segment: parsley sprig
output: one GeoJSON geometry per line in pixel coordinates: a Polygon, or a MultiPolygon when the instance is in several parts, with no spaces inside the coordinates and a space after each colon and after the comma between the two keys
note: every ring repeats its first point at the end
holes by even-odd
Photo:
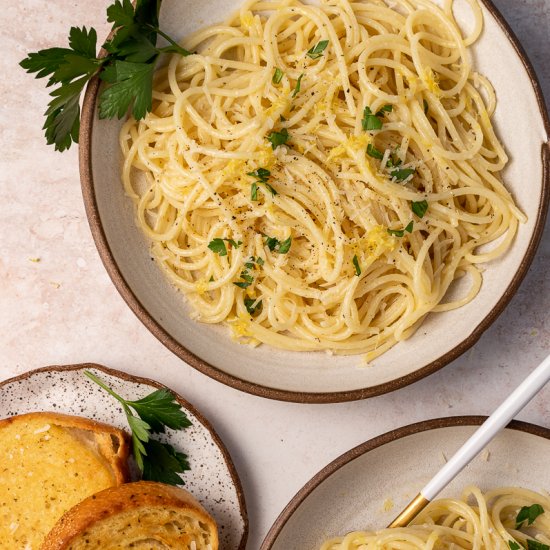
{"type": "Polygon", "coordinates": [[[136,0],[135,9],[130,0],[116,0],[107,10],[107,19],[116,33],[102,45],[108,54],[102,57],[97,56],[97,30],[75,27],[70,28],[68,48],[55,47],[31,53],[19,63],[28,73],[36,73],[36,78],[50,77],[46,86],[56,86],[50,93],[51,99],[48,105],[44,127],[47,143],[55,145],[55,150],[62,151],[69,149],[72,143],[78,143],[80,123],[80,96],[86,85],[96,74],[108,85],[99,96],[99,118],[121,118],[130,110],[137,121],[152,109],[152,85],[155,66],[160,53],[178,53],[185,56],[190,54],[159,28],[158,18],[161,0],[136,0]],[[160,34],[170,45],[157,48],[157,38],[160,34]]]}
{"type": "Polygon", "coordinates": [[[185,483],[179,474],[190,469],[186,454],[177,451],[167,443],[163,443],[151,437],[151,433],[164,433],[166,427],[176,430],[188,428],[192,424],[172,393],[165,389],[157,390],[139,400],[127,400],[116,393],[102,380],[87,369],[84,374],[106,391],[121,404],[132,432],[133,455],[144,480],[157,481],[173,485],[180,485],[185,483]]]}

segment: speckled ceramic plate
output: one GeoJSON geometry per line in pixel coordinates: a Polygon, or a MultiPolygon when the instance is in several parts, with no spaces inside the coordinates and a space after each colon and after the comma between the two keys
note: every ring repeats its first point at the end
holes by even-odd
{"type": "MultiPolygon", "coordinates": [[[[121,181],[121,156],[118,140],[121,120],[99,120],[95,106],[100,83],[95,79],[88,88],[83,105],[80,138],[80,170],[85,205],[93,236],[108,273],[126,302],[151,332],[172,351],[192,366],[221,382],[251,393],[277,399],[302,402],[333,402],[365,398],[394,390],[430,374],[453,360],[475,343],[510,301],[529,267],[544,227],[549,191],[549,124],[542,94],[532,69],[515,37],[490,0],[481,0],[485,31],[472,49],[474,66],[494,84],[498,101],[493,122],[511,160],[503,173],[504,181],[529,221],[519,228],[514,244],[503,257],[484,265],[484,281],[480,292],[472,302],[457,310],[428,316],[421,328],[410,339],[395,346],[371,363],[371,368],[365,368],[360,356],[331,356],[321,352],[313,353],[283,351],[264,346],[252,348],[233,342],[226,328],[192,321],[183,297],[150,258],[150,244],[136,226],[134,204],[124,193],[121,181]]],[[[203,26],[221,21],[241,4],[240,0],[212,0],[205,2],[190,0],[163,0],[160,25],[173,37],[181,38],[203,26]]],[[[467,26],[470,16],[467,2],[455,2],[453,6],[459,21],[467,26]]]]}
{"type": "MultiPolygon", "coordinates": [[[[138,399],[164,386],[154,381],[133,376],[94,364],[83,364],[70,366],[53,366],[29,372],[0,384],[0,415],[4,417],[36,411],[52,411],[83,416],[128,430],[124,413],[116,401],[83,374],[83,369],[88,369],[101,378],[118,393],[128,399],[138,399]]],[[[248,533],[248,521],[244,497],[239,478],[228,453],[220,439],[208,422],[193,406],[180,396],[173,392],[192,423],[191,427],[182,431],[168,430],[164,440],[189,456],[191,470],[183,474],[186,489],[194,495],[216,520],[220,537],[220,548],[227,550],[244,550],[248,533]]]]}
{"type": "MultiPolygon", "coordinates": [[[[466,417],[451,417],[421,422],[392,431],[368,441],[342,455],[322,470],[303,487],[285,508],[269,532],[260,550],[318,550],[322,542],[328,538],[361,529],[380,529],[389,524],[396,516],[477,428],[485,418],[470,416],[466,417]]],[[[514,421],[492,441],[485,452],[472,461],[443,492],[441,496],[458,497],[465,486],[475,484],[483,490],[506,486],[520,486],[538,491],[550,489],[550,472],[547,458],[550,453],[550,429],[514,421]]]]}

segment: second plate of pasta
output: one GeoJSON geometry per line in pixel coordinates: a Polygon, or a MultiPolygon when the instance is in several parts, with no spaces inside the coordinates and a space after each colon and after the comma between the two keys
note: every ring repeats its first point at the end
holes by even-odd
{"type": "Polygon", "coordinates": [[[406,426],[373,439],[344,454],[321,471],[295,496],[279,517],[265,539],[260,550],[362,550],[368,548],[429,548],[440,543],[443,547],[478,548],[529,548],[541,550],[550,542],[550,501],[548,497],[550,478],[544,459],[550,448],[550,430],[525,423],[513,422],[480,454],[408,528],[389,530],[385,528],[474,431],[484,418],[478,417],[449,417],[406,426]],[[529,523],[520,521],[529,508],[529,523]]]}

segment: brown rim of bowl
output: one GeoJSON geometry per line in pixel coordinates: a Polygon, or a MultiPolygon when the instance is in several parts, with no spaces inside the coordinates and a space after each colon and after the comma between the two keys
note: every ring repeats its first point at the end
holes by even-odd
{"type": "MultiPolygon", "coordinates": [[[[100,81],[96,76],[88,85],[84,99],[81,118],[79,156],[81,185],[86,212],[94,241],[107,272],[123,299],[138,318],[156,338],[178,357],[204,374],[226,385],[257,396],[284,401],[302,403],[333,403],[364,399],[393,391],[419,380],[437,371],[461,355],[476,343],[482,335],[503,311],[519,287],[532,262],[544,229],[550,194],[550,145],[548,141],[542,144],[541,151],[543,168],[541,200],[532,236],[520,265],[510,284],[494,307],[462,342],[434,361],[410,374],[382,384],[360,389],[335,392],[297,392],[263,386],[231,375],[208,363],[187,349],[162,327],[149,313],[131,289],[118,267],[109,245],[101,221],[94,188],[91,154],[93,125],[96,103],[100,81]]],[[[536,96],[548,139],[550,132],[550,124],[541,88],[534,70],[518,39],[491,0],[480,0],[493,16],[515,49],[525,68],[536,96]]]]}
{"type": "Polygon", "coordinates": [[[94,363],[80,363],[82,364],[62,365],[54,365],[40,368],[29,371],[15,377],[0,382],[0,390],[7,385],[25,380],[36,374],[46,372],[60,372],[81,370],[88,369],[95,369],[114,377],[127,381],[152,386],[159,389],[166,389],[172,393],[183,407],[191,412],[207,430],[210,434],[215,443],[222,453],[223,459],[227,467],[236,490],[239,504],[239,510],[243,523],[243,534],[239,546],[237,550],[245,550],[246,544],[248,538],[249,524],[245,498],[240,479],[231,457],[224,444],[208,420],[188,401],[170,388],[154,380],[129,374],[123,371],[113,369],[94,363]]]}
{"type": "MultiPolygon", "coordinates": [[[[405,437],[434,429],[465,426],[477,426],[482,424],[487,416],[457,416],[453,417],[445,417],[418,422],[387,432],[371,439],[349,450],[331,462],[310,479],[295,495],[285,507],[273,524],[261,545],[259,550],[270,550],[284,527],[294,513],[303,502],[318,486],[341,468],[359,457],[375,449],[391,442],[405,437]]],[[[504,428],[524,432],[550,440],[550,429],[525,422],[513,420],[504,428]]]]}

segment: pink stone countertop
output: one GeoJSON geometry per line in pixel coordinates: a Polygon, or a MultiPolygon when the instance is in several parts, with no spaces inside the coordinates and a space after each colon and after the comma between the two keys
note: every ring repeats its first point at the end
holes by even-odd
{"type": "MultiPolygon", "coordinates": [[[[128,309],[110,281],[99,259],[88,227],[80,191],[76,147],[61,155],[45,145],[41,128],[48,94],[42,85],[16,66],[27,52],[65,43],[70,25],[95,25],[100,37],[106,34],[104,11],[110,0],[57,0],[22,0],[4,5],[0,11],[1,74],[0,87],[0,239],[0,380],[49,364],[94,362],[159,380],[181,393],[208,417],[230,450],[244,485],[251,526],[248,549],[255,550],[279,512],[309,478],[336,456],[369,438],[411,422],[448,415],[488,414],[550,350],[550,309],[549,274],[550,231],[548,226],[530,271],[510,305],[472,349],[444,369],[419,382],[391,394],[359,402],[328,405],[298,405],[265,400],[225,387],[192,369],[164,348],[128,309]]],[[[546,94],[550,99],[550,0],[494,0],[519,37],[534,64],[546,94]]],[[[520,419],[550,427],[550,387],[546,388],[520,415],[520,419]]]]}

